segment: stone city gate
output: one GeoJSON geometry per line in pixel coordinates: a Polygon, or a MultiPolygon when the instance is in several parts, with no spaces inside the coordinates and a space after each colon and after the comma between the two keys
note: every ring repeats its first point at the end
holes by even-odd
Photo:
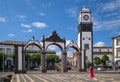
{"type": "Polygon", "coordinates": [[[41,54],[41,71],[42,73],[46,73],[47,71],[46,54],[48,53],[47,50],[50,45],[55,45],[59,47],[61,51],[62,63],[62,69],[63,67],[62,71],[65,72],[67,72],[67,52],[69,48],[72,48],[76,50],[77,52],[77,69],[80,73],[81,67],[81,53],[80,49],[77,44],[78,43],[76,43],[72,41],[67,45],[66,46],[66,41],[65,39],[61,39],[56,32],[57,31],[53,31],[51,35],[49,37],[45,38],[45,36],[43,36],[42,41],[42,46],[39,41],[34,39],[34,36],[33,39],[28,41],[24,46],[19,45],[15,45],[15,47],[16,61],[15,68],[16,66],[15,73],[26,73],[25,64],[25,52],[28,46],[33,45],[37,46],[39,50],[39,51],[41,54]]]}

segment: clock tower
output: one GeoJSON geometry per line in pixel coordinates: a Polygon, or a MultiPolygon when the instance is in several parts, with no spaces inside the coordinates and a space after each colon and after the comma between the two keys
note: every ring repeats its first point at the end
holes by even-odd
{"type": "Polygon", "coordinates": [[[80,47],[81,53],[81,60],[82,64],[81,62],[81,68],[82,70],[86,70],[86,61],[91,61],[89,62],[93,63],[93,30],[92,26],[93,24],[91,20],[91,11],[84,6],[81,11],[79,15],[79,19],[78,32],[78,46],[80,47]]]}

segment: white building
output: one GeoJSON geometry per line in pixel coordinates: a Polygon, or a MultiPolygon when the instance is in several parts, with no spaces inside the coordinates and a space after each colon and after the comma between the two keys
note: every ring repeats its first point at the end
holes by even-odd
{"type": "Polygon", "coordinates": [[[6,56],[6,60],[4,60],[4,63],[7,68],[9,64],[10,65],[13,65],[13,59],[11,57],[11,53],[12,55],[15,51],[14,45],[18,44],[16,45],[20,44],[18,45],[24,45],[25,43],[24,42],[12,41],[3,41],[5,42],[0,42],[0,52],[3,52],[6,56]]]}
{"type": "MultiPolygon", "coordinates": [[[[99,57],[101,59],[103,55],[107,55],[109,58],[111,62],[111,63],[108,64],[111,65],[111,64],[114,59],[113,51],[112,47],[108,46],[110,47],[107,46],[105,46],[99,47],[101,46],[97,47],[99,46],[95,47],[94,45],[93,50],[93,60],[95,56],[96,57],[99,57]]],[[[77,65],[77,54],[75,53],[73,53],[72,65],[76,67],[77,65]]]]}
{"type": "Polygon", "coordinates": [[[113,44],[113,49],[114,59],[114,63],[115,61],[117,65],[120,66],[120,36],[117,36],[112,38],[113,44]]]}
{"type": "Polygon", "coordinates": [[[112,55],[113,50],[112,47],[105,46],[101,47],[95,47],[94,45],[93,50],[93,58],[96,57],[102,58],[103,55],[107,55],[109,57],[110,61],[113,61],[113,53],[112,55]]]}

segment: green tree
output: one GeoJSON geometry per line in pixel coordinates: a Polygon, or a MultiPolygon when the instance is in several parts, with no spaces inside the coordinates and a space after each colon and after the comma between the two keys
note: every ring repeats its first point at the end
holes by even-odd
{"type": "Polygon", "coordinates": [[[101,64],[101,59],[98,57],[94,57],[93,61],[94,59],[94,64],[97,65],[101,64]]]}
{"type": "Polygon", "coordinates": [[[47,62],[56,63],[54,62],[59,62],[62,61],[58,58],[60,57],[55,54],[48,54],[47,57],[47,62]]]}
{"type": "Polygon", "coordinates": [[[0,52],[0,69],[2,69],[3,63],[3,56],[5,61],[6,57],[4,53],[2,52],[0,52]]]}
{"type": "Polygon", "coordinates": [[[31,58],[32,60],[33,61],[37,63],[37,64],[41,62],[41,54],[39,53],[34,53],[31,58]]]}
{"type": "Polygon", "coordinates": [[[89,68],[91,64],[89,60],[87,60],[86,63],[87,68],[89,68]]]}
{"type": "Polygon", "coordinates": [[[15,64],[15,53],[11,53],[10,56],[13,60],[14,66],[15,64]]]}
{"type": "Polygon", "coordinates": [[[15,53],[13,53],[11,54],[10,55],[11,58],[15,58],[15,53]]]}
{"type": "Polygon", "coordinates": [[[53,69],[54,69],[55,65],[55,63],[57,63],[61,61],[59,58],[60,57],[55,54],[48,54],[47,56],[47,60],[46,58],[48,68],[53,69]]]}
{"type": "Polygon", "coordinates": [[[25,59],[26,61],[31,58],[30,54],[29,53],[25,53],[25,59]]]}
{"type": "Polygon", "coordinates": [[[106,65],[106,61],[109,61],[109,57],[105,54],[106,55],[103,55],[101,60],[102,60],[103,65],[107,66],[106,65]]]}

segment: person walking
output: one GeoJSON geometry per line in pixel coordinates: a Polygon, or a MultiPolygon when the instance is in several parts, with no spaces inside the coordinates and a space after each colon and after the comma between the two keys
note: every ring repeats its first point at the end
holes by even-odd
{"type": "Polygon", "coordinates": [[[94,78],[94,74],[93,67],[90,67],[90,72],[89,70],[90,76],[90,78],[94,78]]]}

